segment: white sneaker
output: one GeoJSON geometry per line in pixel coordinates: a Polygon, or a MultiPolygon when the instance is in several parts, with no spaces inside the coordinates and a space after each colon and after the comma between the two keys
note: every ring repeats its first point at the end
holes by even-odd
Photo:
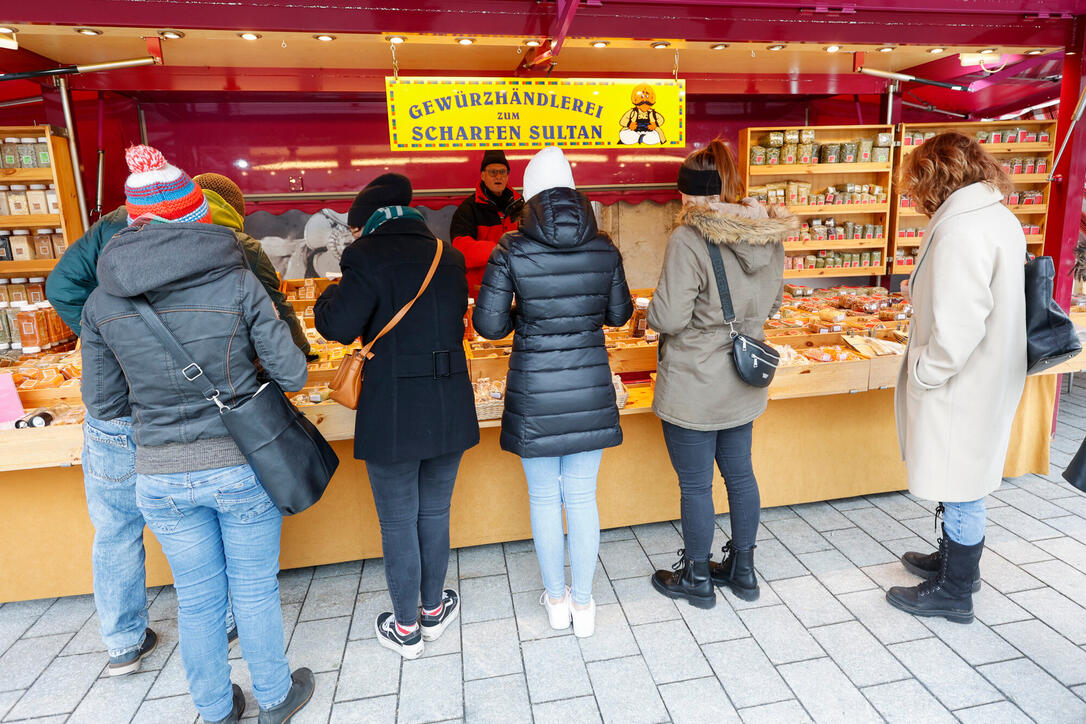
{"type": "Polygon", "coordinates": [[[539,602],[545,607],[551,628],[557,630],[562,630],[567,628],[571,625],[570,600],[569,589],[566,587],[564,597],[559,603],[553,604],[544,589],[539,602]]]}
{"type": "Polygon", "coordinates": [[[594,599],[590,599],[590,603],[588,607],[583,609],[578,609],[572,602],[570,597],[570,609],[574,634],[579,638],[586,638],[592,636],[595,630],[596,606],[594,599]]]}

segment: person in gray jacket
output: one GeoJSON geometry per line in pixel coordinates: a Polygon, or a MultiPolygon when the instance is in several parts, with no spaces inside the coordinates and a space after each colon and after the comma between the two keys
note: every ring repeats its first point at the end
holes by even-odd
{"type": "Polygon", "coordinates": [[[688,156],[680,168],[678,186],[684,202],[666,249],[663,270],[647,314],[650,327],[661,334],[653,410],[662,421],[665,442],[680,483],[683,549],[672,571],[657,571],[650,581],[661,594],[709,609],[716,603],[714,585],[725,586],[745,600],[754,600],[760,595],[752,565],[760,509],[759,493],[751,462],[752,425],[767,406],[767,390],[745,384],[735,371],[729,325],[725,323],[708,244],[720,249],[736,317],[735,331],[762,340],[764,322],[779,308],[783,287],[784,238],[798,230],[798,221],[779,206],[772,213],[752,199],[744,198],[742,181],[730,149],[718,139],[688,156]],[[712,492],[714,458],[726,483],[733,536],[724,548],[724,563],[710,564],[715,519],[712,492]]]}
{"type": "Polygon", "coordinates": [[[251,272],[234,231],[211,224],[207,203],[197,185],[150,147],[132,147],[125,155],[132,173],[126,185],[130,225],[107,243],[97,263],[98,286],[89,296],[82,313],[83,400],[89,415],[106,421],[131,415],[135,442],[136,503],[170,563],[177,595],[180,651],[194,702],[205,722],[237,722],[246,702],[239,687],[231,685],[224,622],[230,594],[244,655],[250,671],[261,724],[285,723],[310,699],[314,686],[313,674],[305,667],[291,673],[286,657],[277,577],[282,517],[221,421],[217,406],[192,381],[204,375],[216,388],[219,402],[232,407],[255,394],[262,383],[256,365],[286,390],[300,390],[307,378],[307,362],[256,276],[251,272]],[[197,363],[198,370],[178,362],[150,331],[132,300],[145,299],[197,363]]]}

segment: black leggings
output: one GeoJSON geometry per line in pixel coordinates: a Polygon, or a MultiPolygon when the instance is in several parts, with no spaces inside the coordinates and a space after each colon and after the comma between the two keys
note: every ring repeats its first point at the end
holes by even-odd
{"type": "Polygon", "coordinates": [[[752,423],[734,428],[712,431],[694,431],[663,421],[663,433],[672,464],[678,475],[681,493],[682,532],[687,556],[696,561],[708,560],[714,535],[715,515],[712,492],[714,458],[726,485],[729,504],[733,546],[740,551],[754,547],[760,514],[760,496],[751,461],[752,423]]]}

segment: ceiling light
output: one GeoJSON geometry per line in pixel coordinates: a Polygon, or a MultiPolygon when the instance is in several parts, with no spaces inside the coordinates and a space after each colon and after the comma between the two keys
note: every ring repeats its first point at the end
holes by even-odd
{"type": "Polygon", "coordinates": [[[1026,54],[1029,55],[1033,56],[1042,54],[1044,51],[1041,49],[1035,49],[1027,52],[1026,54]]]}
{"type": "Polygon", "coordinates": [[[886,46],[878,48],[878,52],[883,53],[894,52],[895,48],[891,46],[886,46]]]}
{"type": "Polygon", "coordinates": [[[183,32],[175,30],[160,30],[157,34],[163,38],[174,40],[183,38],[185,34],[183,32]]]}
{"type": "Polygon", "coordinates": [[[651,47],[655,49],[662,49],[666,48],[670,46],[670,42],[666,41],[656,41],[651,43],[651,47]]]}
{"type": "Polygon", "coordinates": [[[102,34],[102,31],[94,28],[80,27],[82,28],[76,28],[74,29],[77,33],[88,36],[98,36],[102,34]]]}
{"type": "Polygon", "coordinates": [[[540,40],[534,39],[524,40],[524,44],[528,47],[538,47],[542,44],[540,40]]]}
{"type": "Polygon", "coordinates": [[[608,46],[610,44],[606,41],[599,40],[592,42],[592,47],[597,48],[603,48],[608,46]]]}
{"type": "Polygon", "coordinates": [[[472,45],[475,42],[473,38],[463,37],[457,39],[456,42],[461,45],[466,46],[472,45]]]}
{"type": "Polygon", "coordinates": [[[14,34],[18,31],[16,28],[5,26],[0,26],[0,34],[5,34],[9,35],[14,34]]]}
{"type": "Polygon", "coordinates": [[[317,34],[312,37],[318,40],[324,42],[330,42],[336,39],[335,35],[323,34],[317,34]]]}
{"type": "Polygon", "coordinates": [[[992,54],[996,52],[996,49],[992,48],[987,48],[982,50],[978,52],[982,55],[987,55],[992,54]]]}
{"type": "Polygon", "coordinates": [[[936,48],[932,48],[927,51],[930,54],[939,54],[945,52],[945,48],[937,47],[936,48]]]}
{"type": "Polygon", "coordinates": [[[783,44],[774,44],[776,45],[771,45],[766,48],[770,51],[776,51],[783,50],[786,46],[783,44]]]}
{"type": "Polygon", "coordinates": [[[405,43],[406,39],[402,36],[392,35],[394,36],[389,36],[385,39],[393,45],[405,43]]]}
{"type": "Polygon", "coordinates": [[[239,159],[234,162],[235,166],[240,169],[247,169],[250,165],[248,161],[244,159],[239,159]]]}
{"type": "Polygon", "coordinates": [[[839,45],[826,46],[825,51],[828,53],[836,53],[841,49],[839,45]]]}
{"type": "Polygon", "coordinates": [[[726,49],[729,45],[725,43],[719,43],[711,46],[710,47],[711,50],[719,50],[726,49]]]}
{"type": "Polygon", "coordinates": [[[252,32],[243,32],[238,34],[240,38],[247,40],[257,40],[262,37],[260,34],[252,32]]]}

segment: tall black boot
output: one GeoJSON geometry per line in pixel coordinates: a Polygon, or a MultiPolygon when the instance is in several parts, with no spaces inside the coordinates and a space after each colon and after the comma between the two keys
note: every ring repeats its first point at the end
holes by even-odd
{"type": "Polygon", "coordinates": [[[734,547],[732,542],[728,541],[722,549],[725,557],[721,564],[710,563],[711,577],[713,585],[728,588],[738,597],[746,601],[756,601],[759,597],[760,593],[753,565],[754,546],[747,550],[739,550],[734,547]]]}
{"type": "Polygon", "coordinates": [[[914,587],[893,587],[886,594],[887,601],[896,608],[918,616],[942,617],[953,622],[967,624],[973,622],[972,586],[976,576],[983,548],[983,540],[977,544],[968,546],[957,543],[944,536],[940,571],[933,579],[925,581],[914,587]]]}
{"type": "MultiPolygon", "coordinates": [[[[924,554],[917,552],[905,552],[900,559],[905,569],[914,575],[926,579],[931,579],[939,573],[943,554],[943,541],[948,538],[944,527],[942,536],[938,542],[940,549],[929,554],[924,554]]],[[[979,592],[981,585],[979,565],[971,589],[973,593],[979,592]]]]}
{"type": "Polygon", "coordinates": [[[681,557],[672,567],[672,571],[658,570],[651,577],[652,586],[665,596],[675,599],[686,599],[689,604],[698,608],[709,609],[716,605],[716,597],[709,571],[709,561],[694,561],[686,556],[684,548],[676,553],[681,557]]]}

